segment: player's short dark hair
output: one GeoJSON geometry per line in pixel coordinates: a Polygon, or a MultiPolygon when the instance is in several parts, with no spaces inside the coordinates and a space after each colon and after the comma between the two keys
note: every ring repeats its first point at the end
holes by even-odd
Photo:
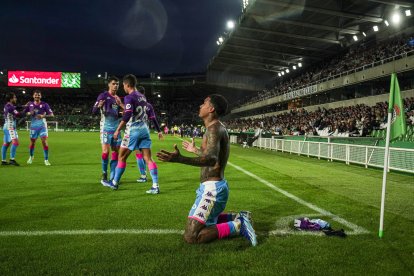
{"type": "Polygon", "coordinates": [[[38,89],[37,89],[33,90],[32,96],[33,95],[36,93],[42,94],[40,93],[42,92],[38,89]]]}
{"type": "Polygon", "coordinates": [[[12,92],[8,92],[6,95],[6,97],[5,97],[7,102],[11,101],[16,95],[14,95],[16,94],[12,92]]]}
{"type": "Polygon", "coordinates": [[[128,74],[123,77],[123,83],[124,83],[131,87],[136,87],[137,83],[137,78],[132,74],[128,74]]]}
{"type": "Polygon", "coordinates": [[[212,94],[208,96],[210,98],[210,102],[213,106],[217,115],[220,117],[226,114],[227,112],[228,107],[228,103],[227,101],[222,95],[218,94],[212,94]]]}
{"type": "Polygon", "coordinates": [[[145,88],[142,86],[138,86],[137,89],[137,91],[144,95],[145,95],[145,88]]]}
{"type": "Polygon", "coordinates": [[[107,82],[108,84],[113,81],[118,82],[119,82],[119,78],[115,76],[110,76],[107,80],[107,82]]]}

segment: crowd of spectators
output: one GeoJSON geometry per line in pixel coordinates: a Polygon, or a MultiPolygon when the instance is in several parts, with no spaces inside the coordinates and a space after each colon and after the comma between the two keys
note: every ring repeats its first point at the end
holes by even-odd
{"type": "MultiPolygon", "coordinates": [[[[315,111],[309,112],[303,109],[292,110],[279,115],[252,119],[235,119],[226,121],[225,123],[228,129],[232,132],[254,132],[256,128],[262,128],[263,132],[268,132],[277,135],[303,135],[326,136],[358,136],[362,137],[370,135],[373,130],[386,128],[388,103],[386,102],[381,102],[372,107],[362,104],[356,106],[342,107],[331,109],[319,108],[315,111]]],[[[407,125],[414,125],[414,97],[404,99],[404,106],[407,125]]]]}
{"type": "Polygon", "coordinates": [[[414,47],[407,42],[413,39],[403,36],[386,40],[375,45],[360,44],[353,48],[351,48],[345,53],[330,59],[312,68],[307,69],[304,74],[288,79],[284,79],[272,88],[260,91],[252,97],[248,97],[240,100],[236,105],[240,106],[263,100],[305,87],[325,81],[329,79],[338,77],[342,74],[363,70],[367,67],[371,67],[391,61],[390,58],[397,59],[404,57],[409,53],[414,55],[414,47]]]}

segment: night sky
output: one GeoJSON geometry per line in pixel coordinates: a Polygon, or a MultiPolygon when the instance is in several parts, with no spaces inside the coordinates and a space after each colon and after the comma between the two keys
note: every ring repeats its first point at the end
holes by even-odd
{"type": "Polygon", "coordinates": [[[209,61],[217,52],[216,40],[226,29],[226,22],[230,19],[237,20],[241,12],[241,0],[121,0],[117,1],[103,0],[80,0],[68,1],[50,0],[26,1],[1,1],[0,10],[1,35],[0,40],[0,70],[25,70],[87,72],[91,74],[106,72],[119,75],[128,73],[145,74],[152,72],[160,74],[205,72],[209,61]]]}

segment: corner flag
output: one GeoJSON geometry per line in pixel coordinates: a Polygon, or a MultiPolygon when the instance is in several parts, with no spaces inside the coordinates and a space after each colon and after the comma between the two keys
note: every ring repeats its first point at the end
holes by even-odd
{"type": "Polygon", "coordinates": [[[388,111],[386,143],[385,147],[384,166],[382,187],[381,202],[380,220],[379,233],[379,237],[382,238],[383,236],[383,226],[385,205],[385,201],[386,181],[388,168],[389,156],[389,145],[390,141],[399,137],[406,134],[406,126],[403,103],[401,97],[400,90],[396,73],[392,73],[391,78],[390,94],[388,111]]]}
{"type": "Polygon", "coordinates": [[[388,112],[392,114],[391,125],[390,140],[393,140],[401,136],[405,135],[406,131],[406,122],[404,112],[404,108],[403,103],[400,92],[400,89],[397,77],[394,72],[391,77],[391,81],[390,94],[388,112]]]}

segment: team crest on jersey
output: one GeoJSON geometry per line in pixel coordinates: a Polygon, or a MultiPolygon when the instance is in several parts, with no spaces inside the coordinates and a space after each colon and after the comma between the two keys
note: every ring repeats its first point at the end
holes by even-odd
{"type": "Polygon", "coordinates": [[[131,108],[131,104],[127,104],[125,108],[128,109],[130,109],[131,108]]]}
{"type": "Polygon", "coordinates": [[[42,105],[40,105],[40,108],[42,108],[42,105]]]}
{"type": "Polygon", "coordinates": [[[110,100],[112,98],[108,97],[107,96],[107,100],[110,100]]]}

